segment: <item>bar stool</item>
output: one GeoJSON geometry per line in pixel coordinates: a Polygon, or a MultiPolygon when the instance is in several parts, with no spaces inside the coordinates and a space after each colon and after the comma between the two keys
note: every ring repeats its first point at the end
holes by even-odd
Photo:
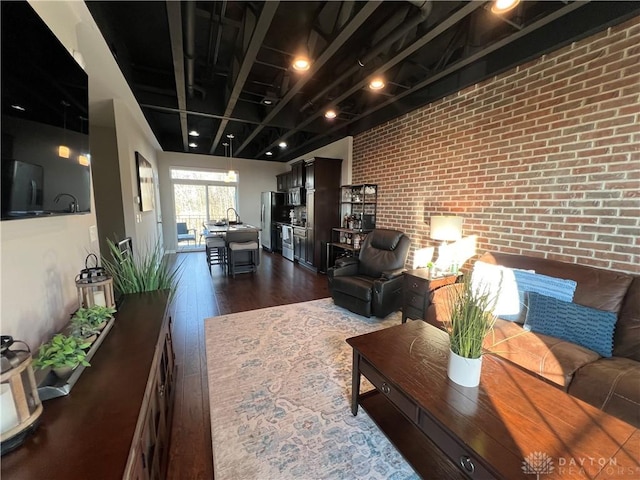
{"type": "Polygon", "coordinates": [[[211,265],[221,265],[225,271],[226,269],[226,244],[224,238],[220,237],[208,237],[206,240],[206,245],[205,249],[207,262],[209,267],[210,275],[211,273],[211,265]]]}
{"type": "Polygon", "coordinates": [[[246,242],[230,242],[228,246],[228,272],[234,279],[236,274],[237,273],[256,272],[259,264],[259,244],[255,241],[248,241],[246,242]]]}

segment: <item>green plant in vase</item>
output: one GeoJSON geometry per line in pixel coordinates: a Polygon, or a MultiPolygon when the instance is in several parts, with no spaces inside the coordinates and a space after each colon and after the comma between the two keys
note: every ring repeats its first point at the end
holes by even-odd
{"type": "Polygon", "coordinates": [[[85,340],[89,345],[93,343],[96,339],[98,334],[100,333],[100,329],[98,327],[91,324],[86,314],[77,316],[74,314],[71,319],[71,334],[75,336],[85,340]]]}
{"type": "Polygon", "coordinates": [[[51,340],[41,345],[33,363],[35,368],[44,369],[50,367],[61,378],[65,378],[76,368],[80,365],[87,366],[91,365],[86,359],[87,352],[86,351],[89,345],[85,340],[72,335],[65,335],[60,333],[55,335],[51,340]]]}
{"type": "Polygon", "coordinates": [[[494,308],[497,296],[490,293],[488,288],[481,286],[474,285],[469,281],[448,288],[447,307],[449,312],[448,319],[444,324],[450,338],[450,353],[448,373],[450,378],[460,385],[473,387],[479,384],[484,339],[491,330],[495,322],[495,317],[492,312],[494,308]]]}
{"type": "Polygon", "coordinates": [[[102,257],[102,263],[109,275],[113,277],[115,289],[123,294],[138,293],[159,290],[170,289],[170,299],[175,293],[180,272],[179,266],[174,268],[170,260],[164,255],[164,251],[160,243],[139,253],[135,258],[127,253],[121,252],[117,245],[111,240],[107,239],[112,259],[102,257]]]}
{"type": "Polygon", "coordinates": [[[72,316],[72,325],[85,325],[102,330],[106,324],[106,323],[113,315],[116,311],[116,308],[95,305],[87,308],[83,307],[79,308],[72,316]]]}
{"type": "Polygon", "coordinates": [[[98,328],[102,330],[106,324],[108,320],[110,320],[117,311],[114,307],[108,307],[100,305],[95,305],[88,308],[87,313],[88,318],[91,325],[98,328]]]}

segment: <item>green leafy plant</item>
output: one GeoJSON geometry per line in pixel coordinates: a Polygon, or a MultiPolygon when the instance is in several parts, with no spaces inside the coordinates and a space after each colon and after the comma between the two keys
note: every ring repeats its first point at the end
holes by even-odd
{"type": "Polygon", "coordinates": [[[487,288],[482,287],[474,288],[469,280],[463,283],[455,285],[448,289],[447,302],[447,308],[449,312],[448,318],[444,323],[450,337],[450,346],[452,351],[462,357],[476,359],[481,357],[483,350],[483,342],[486,336],[491,330],[495,322],[495,317],[492,312],[495,305],[497,295],[492,295],[487,288]]]}
{"type": "Polygon", "coordinates": [[[100,332],[99,328],[90,324],[86,318],[79,317],[73,316],[71,319],[71,334],[74,336],[79,337],[83,339],[87,339],[100,332]]]}
{"type": "Polygon", "coordinates": [[[135,259],[130,255],[121,252],[115,243],[108,238],[107,242],[113,259],[102,257],[102,263],[109,274],[113,277],[115,289],[124,294],[168,289],[172,290],[170,296],[175,293],[179,276],[179,267],[173,268],[170,261],[164,254],[162,246],[158,243],[153,247],[148,249],[143,253],[137,255],[135,259]]]}
{"type": "Polygon", "coordinates": [[[33,364],[35,368],[43,369],[49,367],[53,368],[66,367],[76,368],[79,365],[90,366],[89,362],[85,359],[87,354],[85,349],[89,347],[89,343],[82,339],[75,336],[68,336],[60,333],[55,335],[52,339],[41,346],[35,359],[33,364]]]}
{"type": "Polygon", "coordinates": [[[117,310],[115,308],[98,305],[87,308],[81,307],[73,314],[71,321],[72,325],[88,325],[92,327],[97,327],[112,317],[117,310]]]}

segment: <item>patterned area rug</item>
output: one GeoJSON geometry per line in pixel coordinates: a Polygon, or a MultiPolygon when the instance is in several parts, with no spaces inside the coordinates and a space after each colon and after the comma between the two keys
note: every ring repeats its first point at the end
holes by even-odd
{"type": "MultiPolygon", "coordinates": [[[[215,479],[219,480],[352,479],[419,479],[417,475],[361,408],[355,418],[350,410],[352,350],[345,341],[349,337],[400,324],[400,312],[383,319],[362,317],[335,306],[329,298],[319,300],[216,317],[207,319],[205,326],[215,479]]],[[[363,381],[363,391],[372,388],[363,381]]]]}

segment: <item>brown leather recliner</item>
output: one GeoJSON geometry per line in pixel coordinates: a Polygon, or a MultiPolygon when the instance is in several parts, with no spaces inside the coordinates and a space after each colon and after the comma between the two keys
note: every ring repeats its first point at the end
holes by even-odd
{"type": "Polygon", "coordinates": [[[367,235],[361,247],[358,258],[352,257],[342,258],[337,260],[334,267],[328,269],[329,288],[335,304],[356,313],[367,317],[374,316],[382,318],[401,308],[402,300],[402,274],[405,270],[404,266],[407,258],[411,242],[409,238],[402,232],[388,229],[375,229],[367,235]]]}

